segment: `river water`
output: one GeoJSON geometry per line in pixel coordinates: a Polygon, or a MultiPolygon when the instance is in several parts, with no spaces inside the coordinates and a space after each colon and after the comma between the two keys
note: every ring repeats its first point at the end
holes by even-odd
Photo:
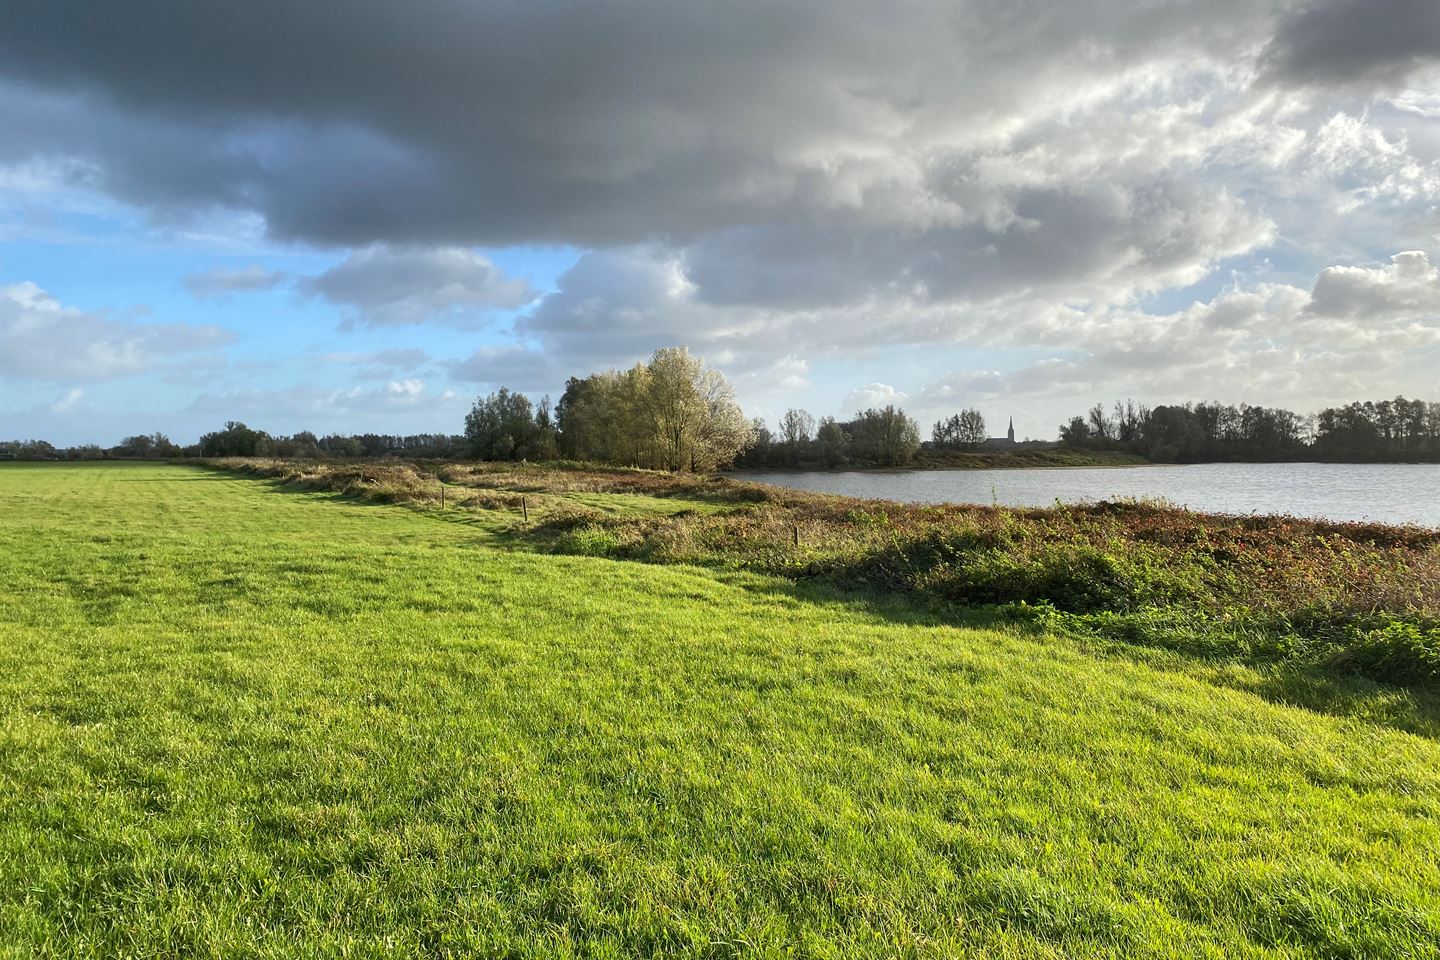
{"type": "Polygon", "coordinates": [[[1252,464],[1153,465],[1128,467],[812,472],[772,471],[736,471],[734,478],[801,489],[858,497],[927,503],[959,503],[1036,506],[1127,498],[1161,499],[1197,511],[1233,514],[1278,513],[1342,521],[1359,520],[1440,527],[1440,464],[1252,464]]]}

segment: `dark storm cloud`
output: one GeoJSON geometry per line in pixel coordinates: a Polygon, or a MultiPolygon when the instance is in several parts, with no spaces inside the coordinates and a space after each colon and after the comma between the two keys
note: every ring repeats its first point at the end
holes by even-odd
{"type": "Polygon", "coordinates": [[[1422,65],[1440,62],[1440,4],[1433,0],[1332,0],[1308,5],[1297,14],[1283,21],[1265,52],[1266,67],[1273,77],[1289,83],[1328,85],[1367,81],[1398,85],[1422,65]]]}
{"type": "Polygon", "coordinates": [[[1245,0],[1180,0],[1122,12],[1103,0],[1064,3],[838,2],[690,4],[651,0],[603,4],[507,2],[151,2],[96,4],[79,0],[11,0],[0,33],[0,75],[12,81],[3,94],[8,143],[0,156],[66,157],[90,184],[168,216],[214,206],[259,212],[275,236],[349,245],[378,242],[606,244],[689,237],[759,223],[805,221],[813,210],[852,202],[894,218],[908,188],[887,153],[898,143],[975,135],[1046,90],[1113,74],[1115,65],[1183,55],[1232,57],[1254,45],[1268,12],[1245,0]]]}

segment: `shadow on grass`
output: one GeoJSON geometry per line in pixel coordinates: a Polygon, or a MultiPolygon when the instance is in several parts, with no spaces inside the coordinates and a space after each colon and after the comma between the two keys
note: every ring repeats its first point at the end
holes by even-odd
{"type": "MultiPolygon", "coordinates": [[[[1358,674],[1343,673],[1312,665],[1251,659],[1220,653],[1206,653],[1128,642],[1098,634],[1067,631],[1060,635],[1088,655],[1187,675],[1259,697],[1268,702],[1335,717],[1364,721],[1440,741],[1440,687],[1424,684],[1402,686],[1383,683],[1358,674]]],[[[842,604],[895,623],[924,627],[956,627],[1005,631],[1033,640],[1054,639],[1058,633],[1017,614],[1015,608],[1001,605],[943,605],[920,598],[853,589],[820,581],[789,581],[778,578],[745,584],[749,589],[775,593],[813,604],[842,604]]]]}
{"type": "Polygon", "coordinates": [[[1339,718],[1362,720],[1431,739],[1440,740],[1440,686],[1425,683],[1402,685],[1380,682],[1366,676],[1317,665],[1223,653],[1208,653],[1126,641],[1097,634],[1063,631],[1089,655],[1145,665],[1152,668],[1195,676],[1213,684],[1247,693],[1272,703],[1339,718]]]}
{"type": "MultiPolygon", "coordinates": [[[[1426,684],[1400,686],[1381,683],[1363,676],[1305,664],[1259,660],[1222,652],[1211,653],[1129,641],[1086,631],[1056,631],[1022,615],[1014,606],[989,604],[962,605],[915,595],[847,585],[820,578],[791,579],[761,572],[692,564],[686,565],[753,592],[811,605],[843,607],[896,625],[1002,630],[1034,641],[1060,637],[1088,655],[1119,660],[1180,673],[1257,696],[1269,702],[1336,717],[1365,721],[1440,741],[1440,687],[1426,684]]],[[[281,480],[252,477],[259,489],[286,495],[304,494],[340,506],[374,509],[400,508],[435,521],[473,528],[489,548],[537,555],[595,556],[556,549],[553,540],[524,525],[520,510],[505,508],[474,508],[382,500],[360,493],[339,493],[281,480]]],[[[596,559],[659,566],[668,564],[643,558],[605,555],[596,559]]],[[[234,473],[204,479],[232,479],[234,473]]]]}
{"type": "Polygon", "coordinates": [[[1424,685],[1397,687],[1379,683],[1362,676],[1332,674],[1316,668],[1306,669],[1282,665],[1256,671],[1256,677],[1243,679],[1218,675],[1217,681],[1274,702],[1330,715],[1364,720],[1432,739],[1440,740],[1440,689],[1424,685]]]}

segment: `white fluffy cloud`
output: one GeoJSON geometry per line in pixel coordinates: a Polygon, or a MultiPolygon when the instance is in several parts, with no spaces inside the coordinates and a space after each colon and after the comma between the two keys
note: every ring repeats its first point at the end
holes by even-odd
{"type": "Polygon", "coordinates": [[[1397,253],[1388,265],[1366,267],[1334,266],[1321,271],[1310,290],[1278,283],[1236,288],[1173,313],[1155,315],[1129,309],[1108,309],[1074,318],[1062,337],[1057,330],[1052,340],[1082,352],[1077,358],[1044,360],[1004,374],[994,371],[958,371],[923,387],[915,409],[924,413],[980,403],[1039,411],[1042,423],[1106,398],[1131,396],[1153,402],[1219,399],[1286,406],[1305,412],[1349,398],[1405,393],[1430,397],[1440,385],[1440,273],[1422,251],[1397,253]]]}
{"type": "Polygon", "coordinates": [[[1405,251],[1395,255],[1385,267],[1331,266],[1322,271],[1316,281],[1308,310],[1317,316],[1346,318],[1378,325],[1396,318],[1412,317],[1418,322],[1440,322],[1440,272],[1423,251],[1405,251]]]}
{"type": "Polygon", "coordinates": [[[275,289],[286,281],[287,275],[282,271],[271,271],[257,264],[238,268],[218,268],[204,272],[187,275],[182,281],[187,290],[196,298],[220,297],[241,293],[263,292],[275,289]]]}
{"type": "Polygon", "coordinates": [[[161,372],[188,358],[212,354],[233,339],[231,334],[215,326],[143,323],[65,306],[33,282],[27,281],[0,287],[0,374],[22,380],[53,382],[95,382],[161,372]]]}
{"type": "Polygon", "coordinates": [[[846,412],[856,412],[869,408],[882,408],[891,404],[900,405],[909,395],[888,384],[880,383],[870,383],[851,390],[845,397],[844,405],[846,412]]]}

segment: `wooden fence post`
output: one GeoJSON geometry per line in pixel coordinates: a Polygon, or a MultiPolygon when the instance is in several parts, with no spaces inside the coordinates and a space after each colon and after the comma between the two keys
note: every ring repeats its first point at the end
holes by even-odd
{"type": "Polygon", "coordinates": [[[528,523],[528,509],[525,496],[522,496],[521,501],[522,515],[524,522],[528,523]]]}

